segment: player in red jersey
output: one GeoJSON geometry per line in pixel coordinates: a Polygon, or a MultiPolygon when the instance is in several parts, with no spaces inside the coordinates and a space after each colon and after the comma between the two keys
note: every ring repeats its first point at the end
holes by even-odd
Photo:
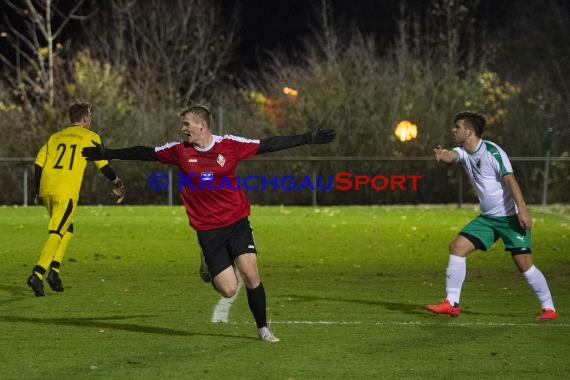
{"type": "Polygon", "coordinates": [[[307,144],[323,144],[332,142],[336,136],[334,130],[325,130],[317,129],[301,135],[268,137],[260,140],[250,139],[228,135],[218,136],[213,134],[211,128],[213,124],[211,112],[204,106],[196,105],[185,109],[180,114],[182,121],[181,131],[188,137],[186,141],[168,143],[159,147],[148,147],[138,146],[121,149],[109,149],[97,144],[93,147],[84,148],[82,154],[88,160],[111,160],[116,159],[158,161],[165,164],[177,165],[180,170],[181,186],[180,192],[191,226],[196,230],[199,243],[204,255],[215,289],[224,297],[232,297],[238,290],[238,279],[232,265],[237,267],[247,289],[248,304],[256,322],[260,339],[271,342],[279,341],[267,327],[266,314],[266,294],[257,269],[257,253],[249,220],[250,208],[249,202],[236,180],[236,169],[239,162],[259,154],[281,150],[307,144]]]}

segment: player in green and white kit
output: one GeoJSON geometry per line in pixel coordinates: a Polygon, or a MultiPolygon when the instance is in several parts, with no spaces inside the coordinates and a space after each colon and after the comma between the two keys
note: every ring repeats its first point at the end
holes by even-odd
{"type": "Polygon", "coordinates": [[[434,150],[435,160],[450,163],[458,162],[462,164],[479,198],[481,214],[464,227],[449,247],[449,261],[446,273],[446,299],[436,305],[426,305],[426,309],[435,313],[456,316],[462,311],[459,305],[461,290],[466,274],[466,255],[477,249],[487,251],[499,237],[503,240],[506,251],[510,251],[514,262],[533,290],[541,304],[542,311],[537,320],[550,320],[558,317],[546,279],[540,270],[533,265],[531,254],[531,233],[532,219],[527,211],[521,190],[514,176],[511,164],[505,152],[496,144],[481,138],[486,122],[482,115],[472,112],[460,112],[455,117],[455,126],[452,130],[452,136],[455,143],[461,145],[451,150],[442,149],[439,145],[434,150]]]}

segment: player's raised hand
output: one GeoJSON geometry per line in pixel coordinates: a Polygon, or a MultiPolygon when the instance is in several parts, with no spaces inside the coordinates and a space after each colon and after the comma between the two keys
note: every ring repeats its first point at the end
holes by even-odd
{"type": "Polygon", "coordinates": [[[336,132],[332,129],[324,129],[324,130],[318,127],[309,132],[310,136],[310,140],[309,144],[324,144],[332,142],[335,138],[336,136],[336,132]]]}
{"type": "Polygon", "coordinates": [[[81,152],[83,157],[85,157],[87,161],[91,161],[108,160],[109,156],[104,147],[103,144],[100,144],[92,140],[94,147],[84,147],[81,152]]]}
{"type": "Polygon", "coordinates": [[[434,149],[434,157],[439,164],[442,154],[442,150],[441,145],[437,145],[434,149]]]}

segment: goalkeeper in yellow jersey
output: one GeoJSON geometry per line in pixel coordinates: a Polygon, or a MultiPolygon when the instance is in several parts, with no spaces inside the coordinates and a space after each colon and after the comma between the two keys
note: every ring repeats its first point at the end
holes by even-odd
{"type": "MultiPolygon", "coordinates": [[[[101,143],[100,135],[90,130],[91,122],[91,106],[87,103],[76,103],[71,105],[68,111],[71,125],[51,135],[46,143],[40,148],[35,161],[35,183],[36,197],[41,198],[50,216],[48,227],[48,237],[43,246],[39,259],[27,281],[27,285],[34,291],[35,296],[45,296],[43,282],[44,276],[52,290],[61,293],[64,289],[59,274],[63,257],[70,240],[73,235],[73,220],[77,207],[81,185],[87,162],[81,155],[81,150],[87,146],[93,146],[93,141],[101,143]]],[[[113,192],[117,198],[117,204],[123,200],[125,193],[125,187],[109,165],[108,161],[96,161],[95,165],[113,184],[113,192]]]]}

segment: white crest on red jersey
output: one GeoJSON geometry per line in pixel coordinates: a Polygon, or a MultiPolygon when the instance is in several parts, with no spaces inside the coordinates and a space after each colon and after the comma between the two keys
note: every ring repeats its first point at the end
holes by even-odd
{"type": "Polygon", "coordinates": [[[224,156],[221,154],[219,154],[217,158],[217,163],[222,167],[224,167],[226,161],[224,156]]]}

